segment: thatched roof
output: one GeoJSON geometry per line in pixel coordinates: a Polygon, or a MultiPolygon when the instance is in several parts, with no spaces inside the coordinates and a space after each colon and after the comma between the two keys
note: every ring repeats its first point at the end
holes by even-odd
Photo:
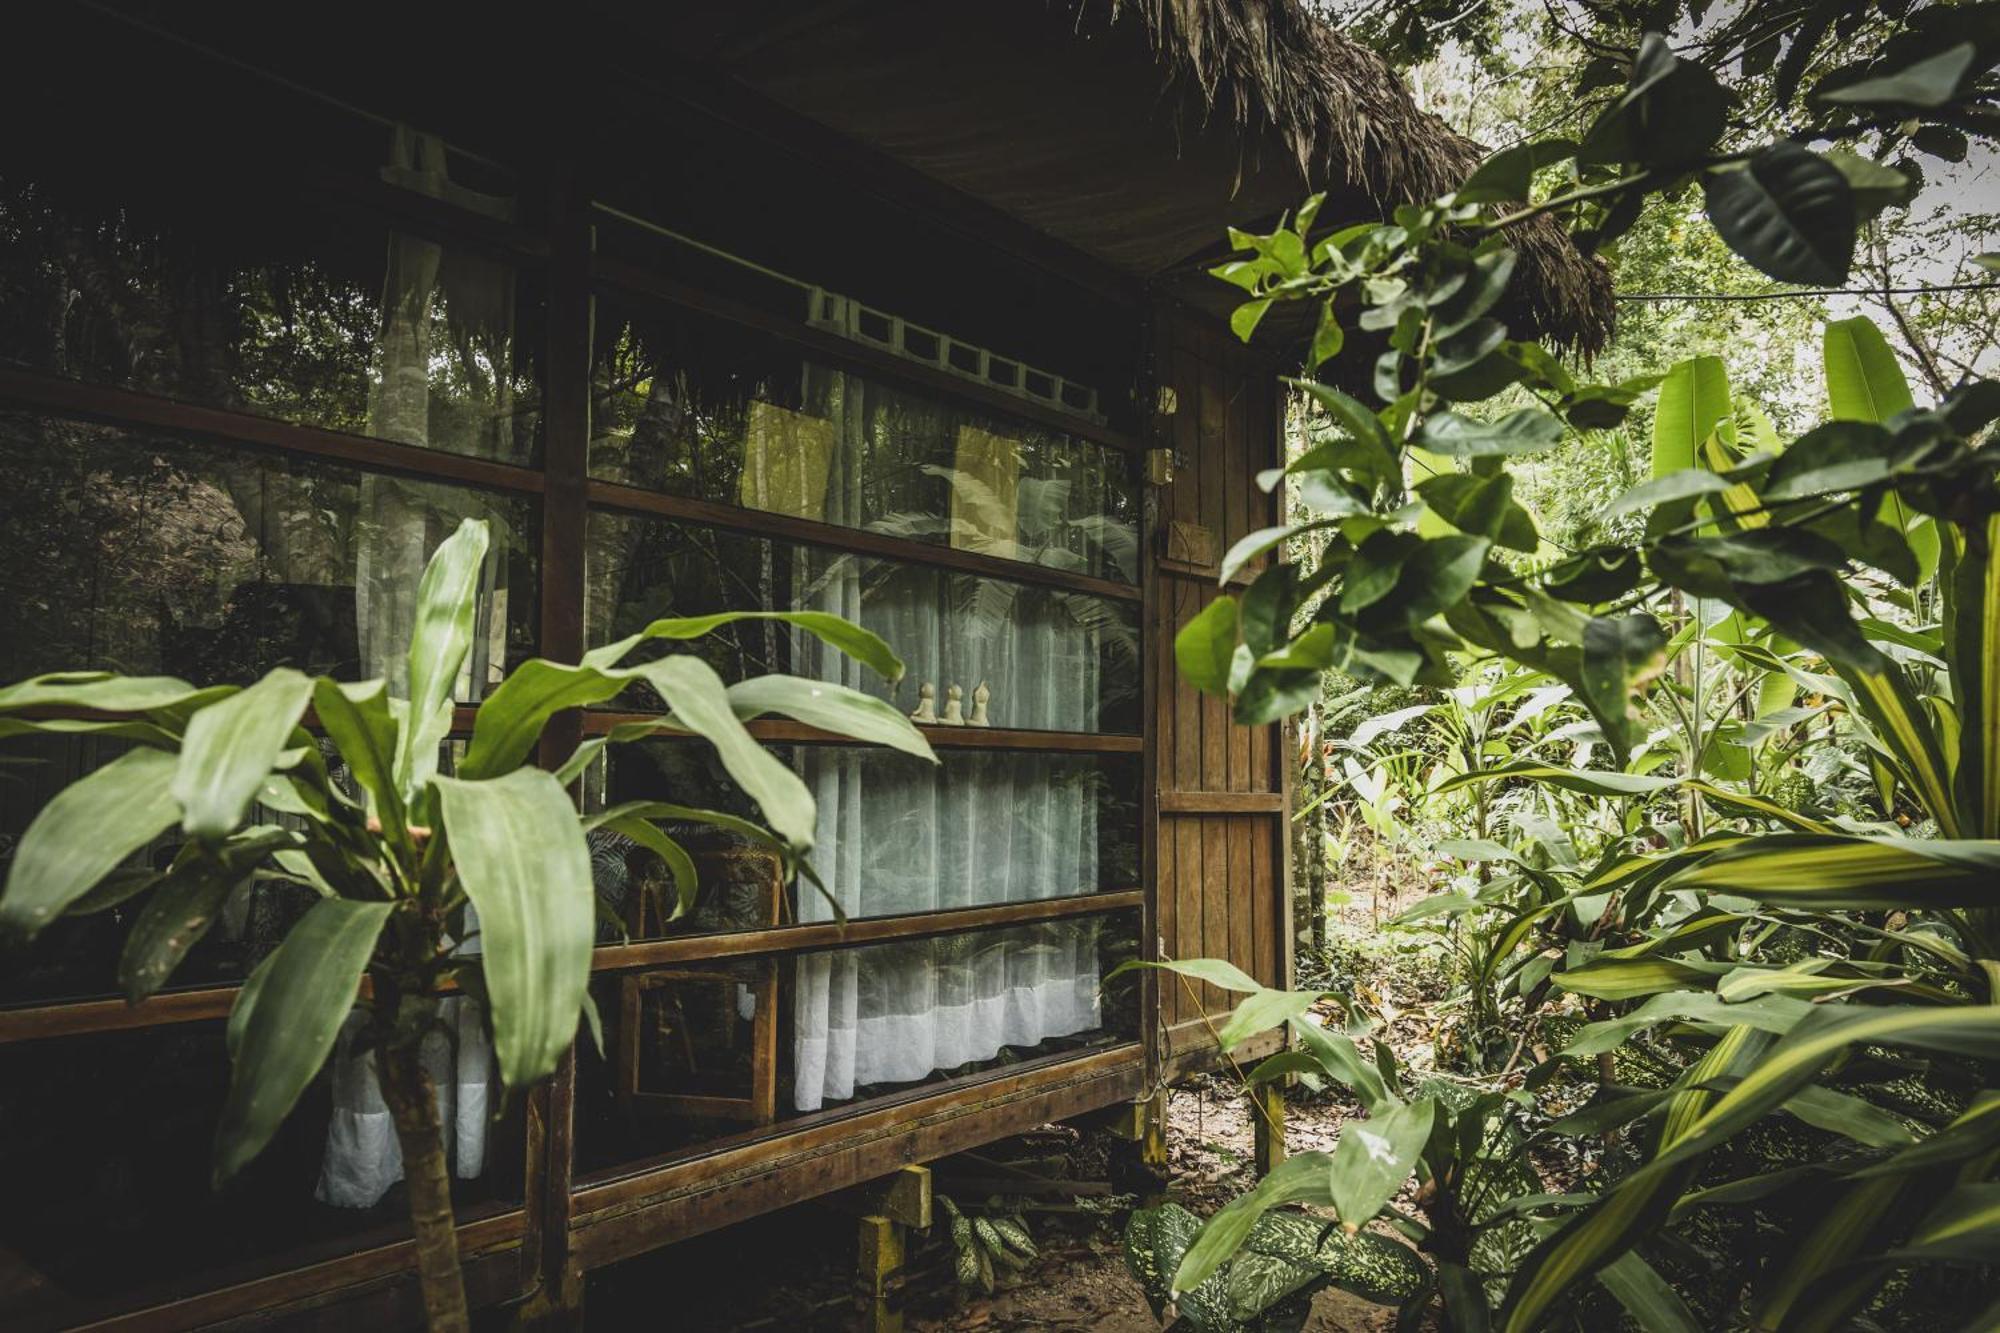
{"type": "MultiPolygon", "coordinates": [[[[1276,140],[1288,151],[1300,175],[1314,189],[1359,188],[1385,214],[1399,203],[1439,196],[1462,182],[1488,151],[1417,107],[1408,90],[1382,58],[1294,0],[1059,0],[1076,8],[1080,21],[1141,22],[1168,80],[1194,93],[1206,110],[1252,142],[1276,140]]],[[[1580,253],[1553,219],[1541,218],[1519,227],[1512,238],[1524,261],[1515,312],[1549,338],[1595,352],[1608,336],[1612,318],[1611,278],[1603,264],[1580,253]]]]}
{"type": "MultiPolygon", "coordinates": [[[[1315,189],[1329,190],[1326,223],[1384,216],[1398,203],[1437,196],[1463,179],[1483,151],[1419,109],[1384,61],[1312,15],[1299,0],[851,0],[808,6],[741,0],[675,0],[674,49],[693,61],[1005,214],[1136,281],[1220,313],[1230,306],[1231,290],[1202,271],[1224,250],[1225,227],[1267,225],[1315,189]]],[[[1609,280],[1601,266],[1579,254],[1554,223],[1522,227],[1517,324],[1559,343],[1594,351],[1610,323],[1609,280]]]]}

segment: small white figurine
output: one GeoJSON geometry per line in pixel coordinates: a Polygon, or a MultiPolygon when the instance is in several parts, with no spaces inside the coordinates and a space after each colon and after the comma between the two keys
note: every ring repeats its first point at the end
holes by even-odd
{"type": "Polygon", "coordinates": [[[910,716],[913,721],[920,723],[934,723],[938,721],[935,705],[935,686],[929,682],[925,682],[920,685],[918,706],[910,716]]]}
{"type": "Polygon", "coordinates": [[[941,719],[942,724],[959,726],[966,725],[962,707],[963,691],[961,685],[953,684],[947,688],[946,706],[941,719]]]}
{"type": "Polygon", "coordinates": [[[988,710],[991,691],[983,680],[974,690],[972,696],[973,706],[968,725],[985,727],[990,725],[988,710]]]}

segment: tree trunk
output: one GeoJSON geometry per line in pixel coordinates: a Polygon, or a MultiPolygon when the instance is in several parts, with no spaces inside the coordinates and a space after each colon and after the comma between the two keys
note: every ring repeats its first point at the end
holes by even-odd
{"type": "Polygon", "coordinates": [[[420,1060],[418,1044],[394,1040],[379,1049],[377,1062],[384,1099],[392,1114],[401,1150],[427,1325],[431,1333],[468,1333],[469,1319],[456,1239],[449,1175],[434,1087],[420,1060]]]}

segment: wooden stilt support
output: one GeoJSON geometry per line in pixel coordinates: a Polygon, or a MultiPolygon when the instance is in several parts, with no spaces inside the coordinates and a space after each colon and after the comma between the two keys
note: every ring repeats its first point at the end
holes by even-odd
{"type": "Polygon", "coordinates": [[[859,1220],[859,1262],[866,1306],[864,1326],[871,1333],[904,1333],[903,1296],[905,1237],[903,1224],[882,1215],[864,1215],[859,1220]]]}
{"type": "Polygon", "coordinates": [[[860,1293],[865,1307],[864,1326],[871,1333],[902,1333],[907,1228],[929,1228],[932,1218],[932,1181],[929,1167],[909,1165],[886,1177],[836,1194],[830,1200],[835,1206],[858,1216],[858,1260],[860,1293]]]}
{"type": "Polygon", "coordinates": [[[1160,1088],[1152,1097],[1112,1107],[1101,1124],[1119,1141],[1113,1151],[1110,1165],[1113,1186],[1122,1192],[1137,1193],[1143,1205],[1155,1203],[1164,1197],[1169,1176],[1166,1136],[1166,1090],[1160,1088]]]}
{"type": "Polygon", "coordinates": [[[1258,1085],[1247,1092],[1251,1103],[1254,1166],[1259,1176],[1267,1175],[1285,1159],[1284,1127],[1286,1110],[1281,1081],[1273,1080],[1258,1085]]]}

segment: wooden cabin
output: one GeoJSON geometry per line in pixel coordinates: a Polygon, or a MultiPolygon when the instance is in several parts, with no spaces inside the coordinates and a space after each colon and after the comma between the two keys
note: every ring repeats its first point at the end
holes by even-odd
{"type": "MultiPolygon", "coordinates": [[[[1272,986],[1290,976],[1286,744],[1175,683],[1172,635],[1214,596],[1218,552],[1278,515],[1253,478],[1282,457],[1286,407],[1277,378],[1301,330],[1275,322],[1247,347],[1225,327],[1231,292],[1205,275],[1230,225],[1266,222],[1323,186],[1336,222],[1448,187],[1479,153],[1418,112],[1384,66],[1288,3],[588,1],[526,12],[360,3],[327,8],[52,0],[14,18],[0,183],[0,679],[77,666],[242,682],[279,663],[359,679],[396,671],[422,561],[463,516],[494,528],[465,702],[530,655],[567,659],[662,615],[787,606],[838,611],[884,634],[910,665],[893,688],[762,622],[694,644],[730,680],[781,670],[873,688],[925,721],[938,769],[769,719],[755,723],[817,793],[821,892],[739,844],[702,844],[703,899],[678,921],[649,908],[658,864],[613,835],[592,842],[605,922],[592,991],[604,1026],[546,1087],[503,1105],[477,1010],[459,1001],[435,1048],[473,1300],[572,1308],[587,1272],[692,1234],[1031,1128],[1133,1102],[1210,1058],[1220,991],[1110,971],[1127,958],[1221,956],[1272,986]]],[[[365,1053],[343,1048],[259,1161],[219,1193],[208,1178],[234,990],[302,908],[298,884],[257,878],[236,891],[168,991],[135,1006],[118,997],[117,948],[130,911],[67,919],[0,969],[0,1327],[398,1327],[418,1318],[394,1142],[365,1053]]],[[[699,745],[660,739],[589,774],[579,799],[743,806],[699,745]]],[[[1596,271],[1544,229],[1529,229],[1532,283],[1516,314],[1560,339],[1598,339],[1596,271]]],[[[0,847],[113,744],[82,737],[9,742],[0,847]]],[[[646,713],[635,696],[569,723],[571,739],[646,713]]]]}

